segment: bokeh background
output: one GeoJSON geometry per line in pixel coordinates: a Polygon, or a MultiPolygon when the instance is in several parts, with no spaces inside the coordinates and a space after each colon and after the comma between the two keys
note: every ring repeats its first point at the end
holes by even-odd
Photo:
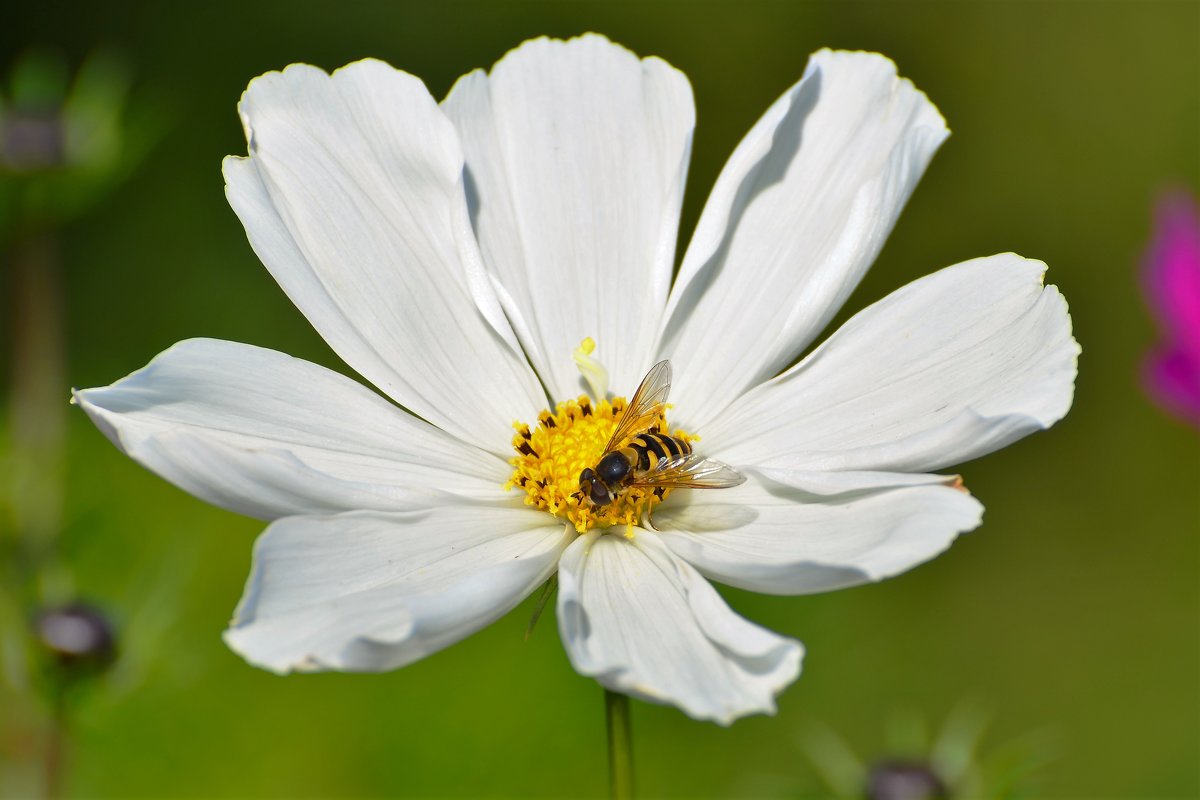
{"type": "MultiPolygon", "coordinates": [[[[109,384],[181,338],[211,335],[270,347],[345,370],[259,265],[223,196],[220,158],[246,152],[234,105],[249,78],[297,60],[332,68],[364,56],[380,57],[421,77],[440,98],[458,75],[493,62],[526,37],[598,31],[644,55],[660,55],[689,74],[699,113],[682,242],[728,153],[763,110],[802,74],[807,54],[823,46],[881,51],[935,101],[953,130],[848,310],[857,309],[920,275],[967,258],[1010,250],[1044,260],[1069,302],[1083,351],[1074,410],[1059,426],[960,470],[988,508],[984,525],[931,564],[885,583],[818,596],[779,598],[722,590],[739,613],[807,644],[805,674],[781,696],[777,717],[744,719],[727,729],[691,721],[675,709],[633,704],[638,780],[644,796],[828,796],[812,754],[813,730],[831,731],[864,761],[890,754],[896,717],[922,721],[933,731],[965,704],[989,713],[980,749],[1019,772],[1017,793],[1046,798],[1192,798],[1200,795],[1200,458],[1196,432],[1150,405],[1138,383],[1139,359],[1156,338],[1136,274],[1157,191],[1170,186],[1200,187],[1200,4],[1193,2],[467,3],[163,2],[6,4],[0,35],[0,73],[33,44],[53,47],[75,66],[102,44],[122,51],[134,74],[135,128],[160,127],[139,169],[59,232],[69,385],[109,384]]],[[[196,502],[118,454],[78,411],[70,410],[58,572],[37,586],[43,596],[75,593],[108,610],[120,630],[121,659],[70,708],[65,793],[85,797],[598,796],[607,790],[602,692],[570,669],[550,617],[524,642],[531,603],[458,646],[390,675],[275,676],[246,666],[219,639],[247,576],[252,541],[262,525],[196,502]]],[[[0,791],[35,792],[47,710],[11,658],[27,607],[2,616],[8,666],[0,693],[0,791]]],[[[5,250],[5,298],[13,250],[5,250]]]]}

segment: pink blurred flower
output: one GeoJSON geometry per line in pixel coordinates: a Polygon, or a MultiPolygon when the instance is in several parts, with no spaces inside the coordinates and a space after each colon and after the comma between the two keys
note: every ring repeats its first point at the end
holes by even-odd
{"type": "Polygon", "coordinates": [[[1163,408],[1200,428],[1200,212],[1193,197],[1186,192],[1176,191],[1161,196],[1156,211],[1154,237],[1143,258],[1144,288],[1153,313],[1162,332],[1162,341],[1148,356],[1143,366],[1143,379],[1148,392],[1163,408]]]}

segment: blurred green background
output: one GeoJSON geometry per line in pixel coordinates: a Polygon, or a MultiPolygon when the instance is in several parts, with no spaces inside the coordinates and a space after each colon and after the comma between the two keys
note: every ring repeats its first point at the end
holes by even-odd
{"type": "MultiPolygon", "coordinates": [[[[848,310],[857,309],[918,276],[963,259],[1009,250],[1044,260],[1069,301],[1083,353],[1074,410],[1055,428],[961,470],[988,509],[984,524],[936,561],[882,584],[811,597],[779,598],[722,590],[739,613],[808,645],[804,676],[780,697],[778,717],[746,719],[727,729],[691,721],[674,709],[634,703],[637,773],[644,796],[824,796],[804,744],[814,723],[830,726],[864,759],[884,755],[885,721],[901,708],[936,725],[966,700],[992,712],[982,748],[1049,760],[1030,785],[1032,796],[1055,798],[1194,798],[1200,794],[1200,459],[1196,433],[1150,406],[1137,383],[1138,362],[1156,336],[1139,292],[1136,270],[1156,192],[1170,185],[1200,187],[1200,4],[1195,2],[469,3],[164,2],[9,3],[0,30],[0,71],[32,44],[53,46],[75,66],[100,44],[123,49],[135,74],[135,96],[170,123],[136,174],[61,232],[70,385],[84,387],[113,382],[180,338],[208,336],[255,343],[343,369],[258,263],[223,195],[219,159],[246,151],[234,105],[249,78],[297,60],[332,68],[364,56],[377,56],[423,78],[439,98],[462,72],[489,65],[526,37],[598,31],[644,55],[660,55],[690,76],[699,110],[682,242],[724,160],[753,121],[802,73],[808,53],[824,46],[882,51],[938,105],[953,130],[848,310]]],[[[75,591],[110,610],[120,627],[123,657],[112,673],[79,703],[70,738],[68,794],[89,797],[599,796],[606,791],[602,692],[571,670],[549,617],[525,643],[530,602],[479,636],[393,674],[278,677],[245,665],[219,639],[248,573],[251,543],[262,524],[205,506],[135,466],[72,409],[64,518],[59,547],[75,591]]],[[[0,690],[0,785],[18,794],[37,758],[46,717],[29,692],[6,682],[0,690]]]]}

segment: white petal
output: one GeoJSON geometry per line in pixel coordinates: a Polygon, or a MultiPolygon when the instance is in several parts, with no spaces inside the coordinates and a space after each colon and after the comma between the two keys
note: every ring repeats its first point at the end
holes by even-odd
{"type": "Polygon", "coordinates": [[[224,167],[229,201],[242,220],[255,251],[296,305],[346,363],[406,408],[457,436],[499,453],[506,452],[513,418],[531,419],[545,399],[508,328],[497,330],[501,315],[476,302],[487,292],[459,254],[466,213],[460,146],[454,129],[419,80],[377,61],[361,61],[330,74],[301,64],[253,80],[239,105],[251,153],[249,159],[227,158],[224,167]]]}
{"type": "Polygon", "coordinates": [[[493,502],[505,497],[501,487],[510,470],[500,458],[472,447],[403,411],[354,381],[322,367],[272,350],[219,340],[195,339],[176,344],[138,371],[112,385],[76,392],[76,401],[120,449],[146,467],[202,499],[228,509],[259,518],[371,508],[400,510],[444,502],[446,494],[493,502]]]}
{"type": "Polygon", "coordinates": [[[860,470],[832,471],[786,469],[743,465],[741,469],[745,472],[765,478],[768,483],[775,483],[820,497],[829,497],[857,492],[923,485],[953,485],[959,482],[959,476],[934,474],[860,470]]]}
{"type": "Polygon", "coordinates": [[[505,290],[499,294],[535,367],[556,400],[576,396],[585,390],[570,354],[589,335],[598,343],[596,357],[608,367],[615,387],[631,392],[648,366],[672,271],[679,215],[694,122],[691,89],[684,75],[657,58],[642,59],[600,36],[591,34],[565,42],[543,38],[527,42],[503,58],[488,75],[479,70],[462,78],[442,104],[462,137],[474,224],[485,261],[505,290]]]}
{"type": "Polygon", "coordinates": [[[574,533],[544,513],[522,507],[459,506],[409,513],[357,512],[327,517],[291,517],[273,523],[256,543],[253,569],[241,602],[225,638],[229,646],[253,664],[278,672],[323,670],[380,671],[402,667],[462,639],[503,616],[553,573],[558,557],[574,533]]]}
{"type": "Polygon", "coordinates": [[[983,506],[963,490],[939,485],[915,486],[821,499],[795,489],[753,478],[738,487],[716,491],[677,492],[655,512],[654,523],[668,547],[713,580],[760,592],[776,594],[814,593],[877,580],[903,572],[942,553],[960,533],[979,526],[983,506]]]}
{"type": "Polygon", "coordinates": [[[673,704],[692,717],[728,725],[737,718],[754,713],[775,713],[774,697],[798,676],[804,648],[797,642],[779,636],[736,615],[697,571],[671,554],[654,533],[638,530],[632,541],[620,535],[590,533],[576,540],[563,555],[559,573],[558,617],[561,637],[571,662],[579,673],[594,677],[605,687],[653,702],[673,704]]]}
{"type": "Polygon", "coordinates": [[[1066,413],[1071,404],[1079,347],[1073,338],[1065,301],[1053,286],[1043,287],[1044,264],[1008,254],[962,263],[913,282],[859,313],[796,367],[736,401],[704,435],[705,448],[729,463],[792,470],[878,470],[925,472],[960,463],[998,449],[1034,431],[1049,427],[1066,413]]]}
{"type": "Polygon", "coordinates": [[[908,81],[897,77],[894,63],[877,54],[820,51],[812,56],[803,79],[773,105],[739,145],[722,172],[703,211],[671,295],[658,355],[674,360],[676,416],[696,430],[744,391],[779,372],[812,341],[838,310],[873,261],[920,176],[948,132],[938,110],[908,81]]]}

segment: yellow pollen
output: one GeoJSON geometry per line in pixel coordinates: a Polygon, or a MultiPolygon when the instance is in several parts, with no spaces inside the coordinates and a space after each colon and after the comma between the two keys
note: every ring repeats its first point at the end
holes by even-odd
{"type": "MultiPolygon", "coordinates": [[[[598,507],[582,496],[579,487],[579,475],[584,469],[596,467],[614,430],[616,421],[626,404],[624,397],[596,402],[584,395],[576,399],[559,403],[552,415],[547,409],[539,414],[536,429],[518,421],[513,424],[516,431],[512,441],[517,455],[509,461],[515,470],[504,488],[521,488],[525,493],[524,503],[568,520],[580,534],[596,526],[626,525],[628,535],[641,519],[670,494],[670,489],[627,488],[618,492],[616,498],[606,506],[598,507]]],[[[698,438],[676,429],[670,435],[691,442],[698,438]]],[[[660,411],[656,425],[651,430],[667,431],[664,415],[660,411]]]]}

